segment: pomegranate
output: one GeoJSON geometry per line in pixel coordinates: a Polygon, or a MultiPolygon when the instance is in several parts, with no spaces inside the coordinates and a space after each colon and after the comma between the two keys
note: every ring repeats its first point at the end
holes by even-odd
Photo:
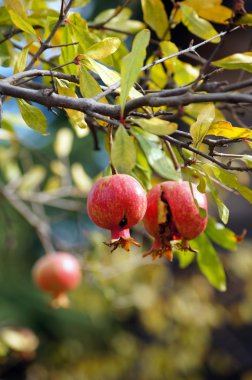
{"type": "Polygon", "coordinates": [[[136,179],[126,174],[115,174],[117,175],[108,176],[101,178],[95,183],[88,195],[87,206],[88,215],[93,222],[98,226],[105,229],[111,230],[111,242],[108,244],[113,250],[120,246],[129,252],[131,244],[140,246],[130,235],[130,228],[141,220],[145,213],[147,205],[146,195],[145,191],[136,179]]]}
{"type": "Polygon", "coordinates": [[[32,270],[33,279],[36,285],[43,291],[51,293],[52,297],[51,305],[55,307],[68,307],[69,301],[66,293],[70,290],[78,286],[82,277],[80,264],[74,256],[68,253],[62,252],[56,252],[54,253],[49,253],[39,259],[35,264],[32,270]]]}
{"type": "Polygon", "coordinates": [[[150,250],[143,256],[152,255],[153,259],[165,255],[168,259],[172,260],[171,240],[182,240],[180,247],[182,249],[190,249],[188,241],[196,237],[205,230],[207,222],[207,201],[206,196],[198,191],[196,185],[192,183],[193,195],[192,194],[189,183],[185,181],[180,182],[166,181],[153,187],[149,192],[147,196],[147,209],[143,221],[145,228],[149,234],[155,238],[154,242],[150,250]],[[200,214],[199,208],[205,210],[206,214],[203,218],[200,214]],[[195,199],[198,205],[195,204],[195,199]]]}

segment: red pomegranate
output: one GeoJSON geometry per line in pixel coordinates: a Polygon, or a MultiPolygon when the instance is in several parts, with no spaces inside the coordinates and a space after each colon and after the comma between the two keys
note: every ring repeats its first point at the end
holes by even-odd
{"type": "Polygon", "coordinates": [[[117,175],[108,176],[101,178],[95,183],[88,195],[87,206],[88,215],[93,222],[98,226],[105,229],[111,230],[111,243],[109,245],[113,250],[120,246],[129,252],[131,244],[138,246],[140,246],[130,235],[130,228],[139,222],[143,217],[145,213],[147,205],[146,195],[145,191],[136,179],[126,174],[115,174],[117,175]]]}
{"type": "Polygon", "coordinates": [[[35,264],[32,270],[32,274],[34,282],[43,291],[51,293],[52,297],[51,305],[55,307],[67,307],[69,303],[66,293],[70,290],[78,286],[81,281],[82,274],[79,261],[71,254],[63,252],[56,252],[47,254],[39,259],[35,264]]]}
{"type": "Polygon", "coordinates": [[[181,248],[188,247],[187,241],[196,237],[205,230],[207,223],[207,201],[206,196],[198,191],[196,185],[192,183],[193,195],[192,194],[189,183],[185,181],[180,182],[168,181],[157,185],[152,188],[147,195],[147,209],[143,221],[145,228],[149,234],[155,238],[154,242],[150,250],[143,256],[152,255],[153,259],[166,255],[172,261],[171,240],[182,240],[181,248]],[[203,218],[200,214],[199,208],[204,209],[206,214],[203,218]],[[198,204],[198,207],[195,203],[195,199],[198,204]]]}

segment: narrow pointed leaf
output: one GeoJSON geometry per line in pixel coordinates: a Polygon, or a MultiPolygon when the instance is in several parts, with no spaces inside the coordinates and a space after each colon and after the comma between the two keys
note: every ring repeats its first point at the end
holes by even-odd
{"type": "MultiPolygon", "coordinates": [[[[181,1],[180,5],[180,8],[182,12],[182,20],[183,24],[187,27],[190,32],[203,39],[206,40],[213,37],[217,35],[218,33],[213,27],[210,23],[202,18],[200,18],[193,8],[184,4],[181,1]]],[[[219,37],[215,39],[210,42],[216,43],[220,42],[220,38],[219,37]]]]}
{"type": "MultiPolygon", "coordinates": [[[[81,93],[84,98],[92,98],[101,93],[102,91],[101,87],[100,86],[93,76],[87,70],[84,65],[81,65],[80,68],[79,76],[80,82],[80,89],[81,93]]],[[[101,102],[106,103],[108,102],[104,96],[101,100],[101,102]]]]}
{"type": "Polygon", "coordinates": [[[46,118],[42,111],[36,107],[32,105],[31,105],[24,100],[22,99],[18,99],[17,101],[23,119],[28,126],[37,132],[45,135],[46,133],[47,125],[46,118]]]}
{"type": "Polygon", "coordinates": [[[227,228],[222,224],[217,222],[215,218],[211,217],[213,218],[209,218],[207,227],[205,232],[211,240],[212,240],[218,245],[228,250],[235,250],[237,247],[237,240],[236,236],[234,232],[227,228]]]}
{"type": "Polygon", "coordinates": [[[30,45],[27,45],[27,46],[23,48],[19,54],[18,54],[16,62],[14,69],[14,73],[22,72],[25,68],[27,64],[27,60],[29,51],[30,45]]]}
{"type": "Polygon", "coordinates": [[[169,135],[173,133],[177,130],[177,124],[164,120],[160,119],[156,117],[154,117],[150,119],[140,118],[132,118],[132,121],[139,126],[144,130],[147,132],[157,135],[161,136],[164,135],[169,135]]]}
{"type": "Polygon", "coordinates": [[[109,37],[91,46],[86,51],[84,55],[88,55],[90,58],[99,60],[107,57],[114,53],[117,50],[121,43],[120,39],[115,37],[109,37]]]}
{"type": "Polygon", "coordinates": [[[198,265],[201,271],[206,277],[211,284],[216,288],[221,291],[226,291],[226,278],[224,270],[221,262],[213,246],[207,237],[204,232],[195,239],[190,242],[192,248],[197,250],[198,252],[196,256],[198,265]]]}
{"type": "Polygon", "coordinates": [[[199,148],[204,138],[207,134],[210,127],[215,117],[215,109],[214,105],[211,103],[202,108],[197,118],[197,121],[191,125],[190,129],[190,133],[192,137],[193,141],[193,146],[197,149],[199,148]]]}
{"type": "Polygon", "coordinates": [[[120,125],[116,132],[111,152],[111,159],[112,163],[119,173],[129,173],[134,167],[136,163],[136,148],[133,139],[129,136],[124,127],[120,125]]]}
{"type": "Polygon", "coordinates": [[[169,25],[168,19],[164,5],[162,1],[160,0],[141,0],[142,7],[144,20],[146,24],[150,26],[156,33],[158,37],[162,40],[166,39],[169,34],[168,31],[168,23],[169,25]]]}
{"type": "Polygon", "coordinates": [[[146,50],[149,42],[150,36],[150,30],[144,29],[137,34],[133,42],[132,51],[126,56],[122,59],[121,72],[121,89],[120,100],[121,112],[123,113],[127,97],[128,97],[130,90],[133,86],[138,77],[138,76],[143,65],[146,54],[146,50]]]}
{"type": "Polygon", "coordinates": [[[238,69],[242,69],[249,72],[252,72],[252,52],[247,52],[243,53],[237,53],[226,57],[220,60],[214,61],[212,63],[213,65],[224,68],[229,70],[238,69]]]}

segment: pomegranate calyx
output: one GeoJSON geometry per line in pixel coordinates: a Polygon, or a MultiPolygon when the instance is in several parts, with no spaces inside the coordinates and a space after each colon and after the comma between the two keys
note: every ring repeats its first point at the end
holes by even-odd
{"type": "Polygon", "coordinates": [[[68,308],[70,305],[70,301],[66,293],[61,293],[59,294],[55,294],[51,300],[49,305],[53,308],[57,309],[60,308],[68,308]]]}
{"type": "Polygon", "coordinates": [[[112,239],[110,243],[108,243],[104,242],[105,245],[111,248],[111,252],[112,252],[118,248],[119,246],[128,252],[130,251],[131,245],[133,245],[138,247],[142,246],[140,244],[131,237],[126,238],[122,237],[117,238],[119,239],[112,239]]]}

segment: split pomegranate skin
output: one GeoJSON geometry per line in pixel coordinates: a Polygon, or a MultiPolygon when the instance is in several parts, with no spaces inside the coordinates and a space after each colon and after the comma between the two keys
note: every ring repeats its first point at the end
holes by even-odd
{"type": "Polygon", "coordinates": [[[115,174],[117,175],[108,176],[101,178],[95,183],[88,195],[87,206],[88,215],[95,224],[100,227],[111,231],[111,243],[109,243],[113,250],[120,246],[129,252],[131,244],[139,246],[140,245],[131,238],[129,229],[140,221],[144,216],[147,205],[146,192],[135,178],[125,174],[115,174]]]}
{"type": "Polygon", "coordinates": [[[147,195],[147,209],[143,220],[144,226],[148,233],[155,238],[152,248],[145,255],[151,254],[153,258],[165,255],[171,260],[172,258],[171,246],[170,242],[174,240],[182,240],[182,248],[187,246],[186,241],[196,237],[205,230],[208,218],[207,215],[208,209],[206,196],[198,191],[196,185],[192,183],[193,196],[189,183],[185,181],[180,182],[168,181],[157,185],[152,188],[147,195]],[[206,212],[204,218],[200,214],[200,208],[206,212]]]}

